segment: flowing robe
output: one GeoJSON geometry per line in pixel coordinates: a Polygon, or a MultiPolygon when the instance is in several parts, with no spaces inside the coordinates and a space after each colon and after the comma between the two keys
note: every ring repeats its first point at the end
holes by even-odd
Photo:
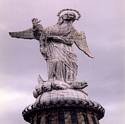
{"type": "Polygon", "coordinates": [[[75,30],[74,29],[72,26],[73,25],[63,27],[59,27],[61,26],[57,24],[52,27],[47,27],[49,28],[45,29],[46,34],[49,34],[49,36],[52,36],[52,39],[48,39],[48,40],[44,42],[48,42],[47,43],[46,47],[40,47],[41,50],[41,54],[43,51],[44,55],[44,56],[47,62],[48,70],[48,79],[51,80],[55,80],[53,79],[60,80],[64,81],[68,83],[75,81],[77,73],[77,67],[78,69],[77,62],[77,58],[73,51],[72,47],[73,41],[72,36],[75,30]],[[63,40],[63,42],[60,42],[60,40],[63,40]]]}

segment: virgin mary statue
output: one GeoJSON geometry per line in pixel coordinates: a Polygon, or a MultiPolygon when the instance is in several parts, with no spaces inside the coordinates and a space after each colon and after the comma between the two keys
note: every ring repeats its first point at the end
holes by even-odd
{"type": "Polygon", "coordinates": [[[40,45],[40,51],[47,63],[48,71],[48,80],[58,80],[70,83],[76,80],[77,72],[78,68],[77,61],[77,57],[72,48],[73,44],[75,43],[78,48],[85,53],[88,57],[93,58],[93,57],[91,54],[87,44],[85,34],[82,32],[78,32],[73,26],[73,24],[75,20],[79,20],[80,16],[80,14],[78,11],[71,9],[62,9],[58,14],[59,19],[58,20],[57,24],[56,24],[53,26],[52,26],[45,28],[41,25],[39,20],[37,18],[33,18],[32,21],[33,27],[27,30],[16,32],[10,32],[9,34],[13,37],[18,38],[31,39],[35,39],[39,41],[40,45]]]}

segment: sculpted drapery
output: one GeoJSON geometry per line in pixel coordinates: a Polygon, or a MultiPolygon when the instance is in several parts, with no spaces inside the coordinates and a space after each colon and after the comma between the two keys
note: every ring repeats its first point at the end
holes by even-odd
{"type": "Polygon", "coordinates": [[[54,79],[60,80],[64,80],[66,82],[70,82],[75,80],[77,73],[77,58],[75,54],[73,52],[72,46],[74,42],[72,37],[75,32],[75,31],[72,25],[71,24],[67,26],[67,25],[63,27],[63,23],[62,25],[57,24],[52,27],[47,28],[46,30],[47,32],[51,32],[50,35],[51,36],[52,34],[52,38],[48,39],[48,44],[46,48],[46,59],[48,66],[48,78],[51,79],[56,78],[54,79]]]}

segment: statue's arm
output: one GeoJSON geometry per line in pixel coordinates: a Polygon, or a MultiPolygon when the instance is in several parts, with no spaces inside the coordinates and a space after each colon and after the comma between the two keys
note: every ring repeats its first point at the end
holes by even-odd
{"type": "Polygon", "coordinates": [[[47,40],[51,41],[52,39],[53,42],[62,43],[68,45],[72,45],[70,41],[66,38],[62,36],[49,36],[48,35],[47,40]]]}
{"type": "Polygon", "coordinates": [[[32,22],[33,27],[29,29],[21,31],[15,32],[9,32],[9,35],[14,38],[30,39],[35,39],[39,40],[39,38],[41,35],[42,33],[43,35],[43,27],[40,23],[39,25],[40,22],[41,21],[36,18],[34,18],[33,17],[32,22]]]}
{"type": "Polygon", "coordinates": [[[26,30],[15,32],[9,32],[9,35],[14,38],[18,38],[27,39],[35,39],[33,32],[33,28],[31,28],[26,30]]]}

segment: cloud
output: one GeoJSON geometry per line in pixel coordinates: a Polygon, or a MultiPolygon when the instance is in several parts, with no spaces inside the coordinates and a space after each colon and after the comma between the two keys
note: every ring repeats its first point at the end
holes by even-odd
{"type": "Polygon", "coordinates": [[[6,124],[12,124],[17,123],[19,124],[24,123],[23,117],[22,116],[22,112],[23,110],[26,106],[27,105],[31,104],[34,100],[33,97],[28,97],[31,96],[29,93],[25,92],[21,92],[12,90],[7,88],[5,89],[1,88],[3,89],[0,89],[0,107],[1,105],[0,114],[0,118],[1,122],[5,123],[6,124]]]}
{"type": "Polygon", "coordinates": [[[124,120],[125,109],[124,106],[125,101],[121,101],[123,102],[117,102],[109,104],[108,103],[105,107],[106,111],[105,118],[100,121],[101,124],[105,124],[109,123],[110,124],[111,123],[116,124],[120,122],[120,124],[124,124],[125,121],[124,120]],[[113,118],[110,117],[113,116],[113,118]]]}
{"type": "Polygon", "coordinates": [[[24,99],[27,99],[26,103],[27,101],[27,103],[31,103],[33,100],[31,96],[30,98],[28,92],[21,92],[9,89],[10,88],[5,88],[7,89],[0,89],[0,99],[1,97],[0,102],[1,107],[2,105],[1,111],[3,112],[4,111],[8,111],[8,109],[9,107],[9,110],[16,109],[14,110],[18,109],[18,105],[21,107],[21,103],[23,107],[24,99]],[[16,103],[18,102],[19,104],[16,103]]]}

